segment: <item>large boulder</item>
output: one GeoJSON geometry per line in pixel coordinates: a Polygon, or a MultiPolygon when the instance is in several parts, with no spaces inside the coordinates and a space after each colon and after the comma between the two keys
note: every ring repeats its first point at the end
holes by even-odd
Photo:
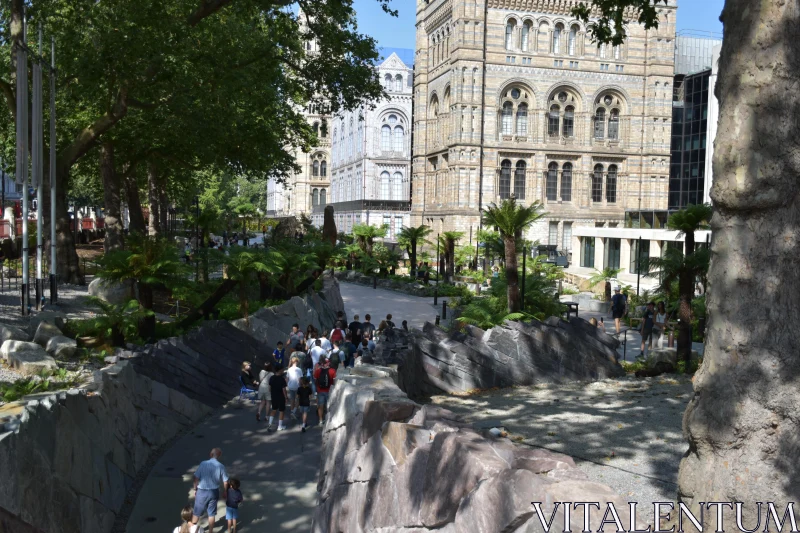
{"type": "Polygon", "coordinates": [[[0,343],[1,343],[7,340],[28,341],[30,337],[27,332],[17,327],[8,325],[0,324],[0,343]]]}
{"type": "Polygon", "coordinates": [[[96,297],[111,304],[123,304],[132,298],[132,281],[118,283],[96,278],[89,284],[88,289],[89,295],[96,297]]]}
{"type": "Polygon", "coordinates": [[[49,339],[46,345],[46,351],[56,358],[59,359],[67,359],[73,357],[77,351],[77,341],[62,335],[57,335],[49,339]]]}
{"type": "Polygon", "coordinates": [[[6,340],[0,348],[0,354],[7,362],[9,366],[26,375],[34,375],[39,373],[44,370],[54,370],[58,368],[55,359],[49,355],[40,345],[30,342],[6,340]]]}
{"type": "Polygon", "coordinates": [[[41,321],[36,330],[33,338],[33,342],[43,347],[46,347],[49,341],[54,337],[62,335],[62,331],[52,323],[41,321]]]}
{"type": "Polygon", "coordinates": [[[45,310],[37,313],[30,317],[29,328],[29,334],[32,338],[34,336],[41,322],[44,322],[55,325],[58,329],[63,329],[67,320],[66,314],[60,311],[45,310]]]}

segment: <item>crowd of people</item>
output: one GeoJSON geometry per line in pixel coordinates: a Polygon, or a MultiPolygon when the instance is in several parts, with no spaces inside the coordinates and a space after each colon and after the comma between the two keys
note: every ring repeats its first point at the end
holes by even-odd
{"type": "MultiPolygon", "coordinates": [[[[669,325],[665,303],[662,301],[658,303],[651,301],[644,308],[638,329],[642,339],[640,348],[641,354],[645,355],[646,351],[652,349],[654,341],[659,345],[663,345],[663,340],[668,331],[669,325]]],[[[613,318],[616,335],[619,336],[621,329],[621,321],[629,313],[627,296],[621,292],[621,287],[616,285],[611,301],[611,313],[613,318]]],[[[605,324],[602,316],[599,321],[595,318],[590,319],[590,324],[605,331],[605,324]]]]}

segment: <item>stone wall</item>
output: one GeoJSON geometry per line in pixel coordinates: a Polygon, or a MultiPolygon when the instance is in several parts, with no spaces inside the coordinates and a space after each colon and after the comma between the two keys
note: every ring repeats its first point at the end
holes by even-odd
{"type": "MultiPolygon", "coordinates": [[[[319,501],[312,528],[313,533],[363,532],[398,533],[423,533],[434,530],[440,533],[458,533],[516,531],[535,532],[540,530],[531,502],[580,501],[599,502],[605,509],[605,502],[613,502],[624,525],[630,522],[627,504],[607,486],[590,482],[570,457],[542,449],[515,445],[505,438],[493,438],[490,433],[472,427],[452,412],[430,405],[422,406],[411,401],[395,383],[396,373],[388,368],[361,365],[350,374],[341,375],[332,391],[329,419],[324,427],[318,490],[319,501]]],[[[572,511],[571,531],[581,531],[583,524],[582,512],[572,511]]],[[[563,512],[558,512],[553,525],[555,531],[564,531],[563,512]]],[[[541,505],[547,518],[553,510],[552,504],[541,505]]]]}
{"type": "Polygon", "coordinates": [[[123,361],[97,372],[91,383],[79,389],[28,397],[26,404],[5,405],[2,415],[18,414],[0,430],[0,532],[31,533],[106,533],[110,531],[137,474],[145,468],[151,456],[172,439],[211,413],[210,407],[137,372],[129,362],[123,361]]]}
{"type": "Polygon", "coordinates": [[[456,332],[448,333],[429,323],[420,330],[413,330],[406,341],[409,349],[399,365],[399,384],[411,398],[423,397],[446,392],[462,392],[470,390],[572,380],[594,380],[625,375],[617,359],[617,340],[580,319],[574,318],[569,322],[552,317],[544,322],[534,320],[528,323],[510,321],[486,331],[469,326],[466,333],[456,332]]]}

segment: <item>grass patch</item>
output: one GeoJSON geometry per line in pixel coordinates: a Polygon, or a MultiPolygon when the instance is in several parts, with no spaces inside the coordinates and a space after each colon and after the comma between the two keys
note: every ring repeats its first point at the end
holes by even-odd
{"type": "Polygon", "coordinates": [[[5,402],[14,402],[28,395],[65,389],[73,387],[76,383],[76,379],[69,379],[69,374],[67,370],[62,367],[54,371],[42,371],[37,376],[21,379],[11,384],[5,385],[0,385],[0,399],[5,402]],[[51,377],[56,379],[56,381],[49,381],[51,377]]]}

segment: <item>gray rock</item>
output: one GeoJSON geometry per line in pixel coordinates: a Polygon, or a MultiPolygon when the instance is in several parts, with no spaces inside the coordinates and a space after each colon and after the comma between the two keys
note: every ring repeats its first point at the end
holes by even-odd
{"type": "Polygon", "coordinates": [[[0,348],[0,353],[10,366],[25,375],[32,375],[40,373],[43,370],[53,370],[57,369],[56,361],[39,345],[34,343],[21,341],[6,340],[0,348]]]}
{"type": "Polygon", "coordinates": [[[60,311],[45,310],[31,316],[29,324],[29,333],[30,337],[33,337],[40,323],[45,322],[55,325],[59,329],[63,328],[67,320],[66,314],[60,311]]]}
{"type": "Polygon", "coordinates": [[[62,335],[57,335],[50,338],[46,345],[46,351],[58,359],[65,359],[73,357],[77,351],[77,341],[62,335]]]}
{"type": "Polygon", "coordinates": [[[0,324],[0,343],[7,340],[28,341],[30,340],[30,336],[23,330],[14,326],[0,324]]]}
{"type": "Polygon", "coordinates": [[[95,278],[88,286],[88,294],[112,304],[123,304],[132,298],[132,291],[133,283],[130,281],[120,283],[103,280],[99,278],[95,278]]]}
{"type": "Polygon", "coordinates": [[[51,338],[58,336],[62,336],[62,331],[57,326],[52,323],[43,321],[39,323],[33,338],[33,342],[45,348],[50,340],[51,338]]]}

